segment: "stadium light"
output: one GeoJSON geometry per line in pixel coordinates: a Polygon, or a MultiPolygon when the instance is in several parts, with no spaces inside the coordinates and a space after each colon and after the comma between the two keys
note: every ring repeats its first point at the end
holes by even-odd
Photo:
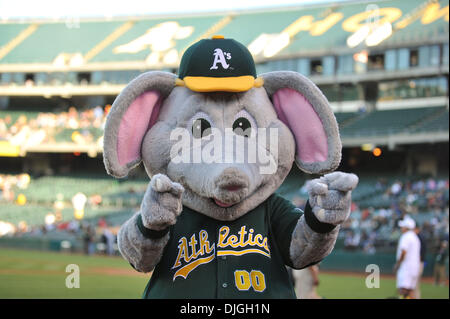
{"type": "Polygon", "coordinates": [[[376,157],[377,157],[381,156],[382,152],[380,148],[377,147],[373,149],[372,154],[376,157]]]}
{"type": "Polygon", "coordinates": [[[50,225],[54,223],[56,219],[55,215],[50,213],[45,216],[45,223],[46,225],[50,225]]]}
{"type": "Polygon", "coordinates": [[[354,61],[362,63],[367,63],[368,61],[368,52],[365,50],[362,51],[357,53],[356,52],[353,56],[354,61]]]}
{"type": "Polygon", "coordinates": [[[365,143],[367,144],[362,144],[361,146],[361,150],[366,151],[372,151],[374,149],[374,145],[370,143],[365,143]]]}
{"type": "Polygon", "coordinates": [[[18,196],[16,201],[17,205],[22,206],[26,204],[27,200],[26,196],[22,193],[21,192],[18,196]]]}
{"type": "Polygon", "coordinates": [[[74,214],[75,219],[79,220],[83,219],[84,215],[84,210],[76,210],[75,209],[74,214]]]}
{"type": "Polygon", "coordinates": [[[60,210],[64,209],[64,203],[63,199],[64,199],[62,194],[60,193],[58,193],[57,196],[57,198],[55,202],[54,203],[54,207],[56,210],[60,210]]]}
{"type": "Polygon", "coordinates": [[[84,216],[84,209],[87,199],[86,195],[80,192],[79,192],[72,197],[72,202],[74,209],[74,216],[77,220],[81,220],[84,216]]]}
{"type": "Polygon", "coordinates": [[[14,234],[16,232],[16,228],[12,223],[0,221],[0,237],[10,234],[14,234]]]}

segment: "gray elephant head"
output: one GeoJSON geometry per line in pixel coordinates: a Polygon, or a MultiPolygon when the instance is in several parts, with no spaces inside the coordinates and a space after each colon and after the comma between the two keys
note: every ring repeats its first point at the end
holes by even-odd
{"type": "Polygon", "coordinates": [[[104,137],[104,161],[107,172],[116,177],[125,177],[129,171],[142,161],[149,176],[159,173],[166,174],[171,180],[184,185],[183,204],[194,210],[216,219],[226,221],[237,219],[257,206],[269,197],[283,182],[295,161],[299,168],[308,174],[322,174],[333,170],[339,165],[341,157],[341,144],[337,122],[326,98],[312,82],[296,72],[281,71],[262,74],[254,87],[244,92],[195,92],[182,85],[174,74],[163,72],[147,72],[133,80],[116,99],[107,118],[104,137]],[[213,138],[220,151],[215,161],[193,160],[201,154],[209,153],[213,138]],[[247,156],[250,149],[266,157],[247,156]],[[230,142],[230,131],[241,143],[230,142]],[[190,138],[182,143],[183,132],[190,138]]]}

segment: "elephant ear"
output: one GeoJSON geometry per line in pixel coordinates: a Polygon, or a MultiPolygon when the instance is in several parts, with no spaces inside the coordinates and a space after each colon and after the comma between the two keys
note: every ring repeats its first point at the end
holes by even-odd
{"type": "Polygon", "coordinates": [[[272,102],[279,119],[290,129],[295,140],[296,148],[295,161],[299,168],[305,172],[312,174],[323,174],[335,170],[339,165],[341,158],[341,150],[342,148],[337,121],[331,108],[326,98],[317,86],[308,79],[297,72],[284,71],[266,73],[261,75],[264,81],[264,87],[272,102]]]}
{"type": "Polygon", "coordinates": [[[144,73],[133,80],[125,87],[115,100],[107,117],[105,126],[103,152],[104,163],[108,174],[117,177],[124,177],[128,175],[129,171],[141,162],[141,146],[144,138],[149,129],[154,125],[157,120],[161,106],[164,100],[171,92],[175,85],[176,76],[170,73],[153,71],[144,73]]]}

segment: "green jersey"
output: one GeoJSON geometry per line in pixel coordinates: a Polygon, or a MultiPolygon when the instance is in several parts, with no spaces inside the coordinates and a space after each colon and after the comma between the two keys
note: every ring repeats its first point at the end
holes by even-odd
{"type": "Polygon", "coordinates": [[[233,221],[219,221],[185,207],[178,218],[177,223],[169,228],[170,238],[143,294],[143,298],[297,298],[285,266],[292,266],[289,251],[293,231],[303,212],[288,201],[277,195],[272,195],[257,207],[243,216],[233,221]]]}

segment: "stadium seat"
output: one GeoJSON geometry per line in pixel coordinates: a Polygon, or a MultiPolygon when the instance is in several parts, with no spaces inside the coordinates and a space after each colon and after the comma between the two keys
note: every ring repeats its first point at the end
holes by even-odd
{"type": "Polygon", "coordinates": [[[403,109],[376,111],[370,112],[361,117],[359,120],[355,121],[349,125],[342,127],[341,134],[345,136],[360,136],[389,135],[404,132],[408,132],[409,127],[419,122],[424,118],[442,109],[438,107],[427,107],[425,108],[403,109]]]}
{"type": "Polygon", "coordinates": [[[85,54],[114,30],[121,23],[113,21],[93,22],[83,22],[78,25],[69,26],[65,23],[50,23],[40,24],[36,31],[6,55],[1,61],[3,63],[52,63],[55,58],[61,53],[68,53],[72,54],[77,53],[85,54]],[[42,39],[52,39],[48,41],[43,46],[42,39]]]}
{"type": "Polygon", "coordinates": [[[427,121],[423,121],[416,127],[414,131],[419,132],[428,131],[426,132],[435,131],[447,131],[448,133],[449,127],[449,111],[450,110],[446,109],[440,112],[435,116],[427,121]]]}

